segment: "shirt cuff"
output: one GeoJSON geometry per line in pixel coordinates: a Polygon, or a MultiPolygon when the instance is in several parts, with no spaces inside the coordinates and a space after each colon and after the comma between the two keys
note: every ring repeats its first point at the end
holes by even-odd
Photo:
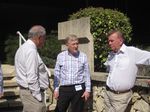
{"type": "Polygon", "coordinates": [[[59,87],[57,87],[56,86],[55,91],[59,91],[59,87]]]}
{"type": "Polygon", "coordinates": [[[3,88],[4,87],[0,86],[0,93],[3,93],[3,88]]]}
{"type": "Polygon", "coordinates": [[[33,95],[38,101],[42,101],[42,97],[40,93],[38,94],[33,94],[33,95]]]}
{"type": "Polygon", "coordinates": [[[87,93],[88,92],[91,92],[91,89],[90,88],[86,88],[87,93]]]}

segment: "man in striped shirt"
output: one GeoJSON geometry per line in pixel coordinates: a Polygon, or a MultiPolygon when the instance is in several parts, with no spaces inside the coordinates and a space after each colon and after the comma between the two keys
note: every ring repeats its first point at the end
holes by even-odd
{"type": "Polygon", "coordinates": [[[79,51],[78,48],[79,41],[76,35],[69,35],[66,39],[66,45],[68,48],[68,49],[58,54],[54,72],[54,96],[57,100],[57,109],[54,111],[61,112],[66,112],[67,109],[70,103],[71,103],[71,108],[72,112],[83,112],[84,102],[89,98],[91,90],[91,83],[89,67],[87,57],[84,53],[79,51]]]}
{"type": "Polygon", "coordinates": [[[3,76],[1,66],[1,61],[0,63],[0,99],[3,95],[3,76]]]}

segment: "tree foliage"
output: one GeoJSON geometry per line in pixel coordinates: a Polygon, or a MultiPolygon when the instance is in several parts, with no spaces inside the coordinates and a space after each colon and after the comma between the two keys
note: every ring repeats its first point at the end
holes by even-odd
{"type": "Polygon", "coordinates": [[[54,68],[56,61],[57,56],[58,54],[61,50],[61,46],[60,41],[59,42],[56,34],[51,34],[47,36],[47,39],[45,44],[43,48],[41,49],[39,49],[39,53],[41,54],[41,57],[46,65],[51,68],[54,68]]]}
{"type": "Polygon", "coordinates": [[[131,25],[129,21],[129,18],[124,14],[116,10],[100,8],[96,8],[91,7],[83,9],[82,9],[77,12],[70,15],[69,20],[78,19],[82,17],[90,17],[91,33],[93,35],[94,41],[94,65],[95,71],[104,71],[105,69],[104,63],[106,60],[109,50],[107,43],[107,38],[106,36],[108,31],[109,31],[112,29],[117,29],[123,32],[125,39],[127,43],[131,41],[131,35],[132,29],[131,25]]]}
{"type": "MultiPolygon", "coordinates": [[[[45,64],[49,67],[54,68],[58,52],[59,53],[61,49],[60,43],[57,38],[57,35],[54,33],[50,33],[52,34],[47,35],[45,44],[43,48],[42,49],[38,49],[41,57],[45,64]]],[[[5,49],[6,57],[6,61],[5,63],[14,65],[14,57],[17,50],[19,46],[19,40],[18,36],[13,36],[11,34],[5,42],[5,49]]],[[[24,33],[24,37],[27,37],[26,33],[25,35],[24,33]]]]}

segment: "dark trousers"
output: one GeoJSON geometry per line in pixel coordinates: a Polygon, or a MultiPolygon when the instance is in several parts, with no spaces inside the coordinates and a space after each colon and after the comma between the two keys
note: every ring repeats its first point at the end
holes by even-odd
{"type": "Polygon", "coordinates": [[[66,112],[70,104],[71,108],[71,112],[83,112],[84,106],[84,98],[81,97],[83,94],[85,90],[85,84],[81,84],[82,86],[82,90],[76,91],[75,89],[75,85],[67,86],[60,86],[59,91],[59,97],[57,102],[57,106],[56,107],[55,112],[66,112]]]}

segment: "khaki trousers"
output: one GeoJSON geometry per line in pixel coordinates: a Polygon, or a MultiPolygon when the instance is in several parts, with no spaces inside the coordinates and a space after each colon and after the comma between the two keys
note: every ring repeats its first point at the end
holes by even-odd
{"type": "Polygon", "coordinates": [[[29,91],[31,90],[24,89],[20,89],[20,95],[23,105],[23,112],[46,112],[46,106],[44,100],[44,92],[40,93],[42,94],[42,102],[40,102],[32,96],[31,92],[29,91]]]}
{"type": "Polygon", "coordinates": [[[107,91],[106,89],[104,97],[105,102],[104,100],[105,104],[105,108],[107,110],[104,112],[125,112],[126,109],[130,100],[131,100],[132,92],[133,91],[131,91],[124,93],[116,94],[110,91],[107,91]]]}

